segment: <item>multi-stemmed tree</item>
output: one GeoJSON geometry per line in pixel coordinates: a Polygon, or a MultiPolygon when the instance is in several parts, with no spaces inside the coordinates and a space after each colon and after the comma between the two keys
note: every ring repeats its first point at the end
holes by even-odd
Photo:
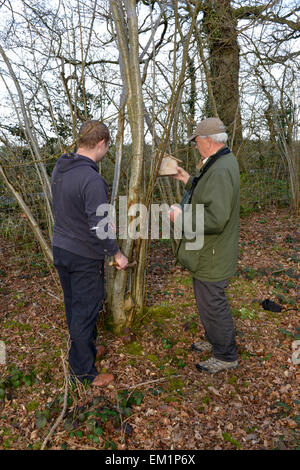
{"type": "MultiPolygon", "coordinates": [[[[173,152],[191,172],[197,160],[192,147],[185,143],[197,120],[206,116],[219,116],[227,127],[242,170],[248,167],[243,151],[243,136],[264,132],[280,155],[284,156],[290,176],[294,211],[298,209],[298,174],[295,149],[295,105],[296,81],[291,80],[299,52],[294,45],[300,29],[297,19],[298,5],[276,0],[263,4],[255,0],[244,2],[231,0],[138,0],[82,1],[51,3],[22,0],[18,9],[10,2],[1,3],[2,27],[0,47],[0,73],[3,89],[2,109],[6,118],[0,125],[1,154],[0,169],[4,185],[15,197],[46,257],[51,261],[50,241],[53,219],[51,208],[50,172],[60,153],[76,149],[77,130],[81,122],[92,117],[103,120],[110,126],[115,145],[100,169],[112,184],[111,201],[118,212],[118,195],[127,195],[127,210],[140,202],[148,206],[159,191],[161,200],[171,203],[180,198],[181,190],[178,183],[156,177],[164,151],[173,152]],[[263,96],[263,103],[256,104],[255,96],[263,96]],[[283,79],[276,78],[281,71],[283,79]]],[[[129,238],[119,241],[122,251],[132,260],[137,262],[133,269],[120,272],[108,267],[109,304],[117,331],[130,322],[145,303],[148,241],[142,238],[135,240],[129,238]]]]}

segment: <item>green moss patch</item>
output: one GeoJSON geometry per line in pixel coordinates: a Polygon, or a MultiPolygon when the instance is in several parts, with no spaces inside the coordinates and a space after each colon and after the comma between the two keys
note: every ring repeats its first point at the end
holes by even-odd
{"type": "MultiPolygon", "coordinates": [[[[170,393],[177,393],[182,394],[182,391],[184,386],[184,382],[182,379],[178,378],[174,377],[176,378],[170,378],[167,383],[165,389],[170,393]]],[[[176,371],[175,372],[176,374],[176,371]]]]}
{"type": "Polygon", "coordinates": [[[141,345],[139,343],[135,342],[130,342],[132,343],[128,343],[125,347],[127,353],[131,355],[141,356],[143,353],[143,349],[141,345]]]}

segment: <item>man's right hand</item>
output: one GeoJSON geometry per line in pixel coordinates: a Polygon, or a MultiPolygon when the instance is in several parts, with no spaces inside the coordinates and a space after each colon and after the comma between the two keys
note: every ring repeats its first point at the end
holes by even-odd
{"type": "Polygon", "coordinates": [[[178,166],[176,167],[177,173],[178,174],[172,175],[174,179],[176,179],[184,183],[185,184],[187,183],[191,175],[182,168],[178,166]]]}
{"type": "Polygon", "coordinates": [[[116,265],[116,269],[121,270],[126,269],[128,265],[128,260],[126,256],[122,254],[120,250],[114,255],[114,259],[118,265],[117,267],[116,265]]]}

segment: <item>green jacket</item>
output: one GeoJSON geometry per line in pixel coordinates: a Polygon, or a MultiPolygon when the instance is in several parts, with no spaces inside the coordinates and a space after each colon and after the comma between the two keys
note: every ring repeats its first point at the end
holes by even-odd
{"type": "MultiPolygon", "coordinates": [[[[207,171],[199,181],[194,191],[191,203],[194,211],[196,204],[204,204],[204,243],[202,248],[197,250],[186,250],[186,243],[192,242],[183,236],[178,245],[176,255],[178,262],[188,269],[193,277],[202,281],[208,281],[215,282],[227,279],[235,274],[237,265],[238,249],[239,223],[240,201],[240,181],[239,166],[236,158],[232,152],[220,157],[207,171]]],[[[186,190],[192,186],[192,176],[186,185],[186,190]]]]}

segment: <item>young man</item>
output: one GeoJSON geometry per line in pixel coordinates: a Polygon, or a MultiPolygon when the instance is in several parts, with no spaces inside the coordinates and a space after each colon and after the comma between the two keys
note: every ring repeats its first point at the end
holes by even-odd
{"type": "Polygon", "coordinates": [[[96,228],[101,218],[97,214],[97,208],[102,204],[108,203],[108,187],[106,182],[99,173],[97,165],[104,157],[108,150],[110,135],[108,128],[102,123],[93,120],[85,122],[79,130],[78,149],[76,153],[64,154],[59,158],[52,174],[52,188],[54,217],[53,248],[54,264],[58,272],[64,295],[66,317],[70,335],[70,341],[69,360],[71,379],[75,377],[79,380],[89,382],[96,386],[104,386],[113,381],[113,373],[98,374],[95,364],[97,351],[94,344],[97,318],[102,305],[104,293],[104,256],[113,256],[117,264],[117,269],[125,269],[128,264],[128,260],[120,251],[115,239],[111,238],[101,239],[97,237],[96,228]]]}
{"type": "MultiPolygon", "coordinates": [[[[238,366],[233,320],[225,293],[228,278],[235,274],[237,264],[239,224],[239,200],[240,184],[239,167],[236,158],[226,145],[227,137],[224,124],[218,118],[208,118],[199,123],[194,133],[189,140],[194,141],[202,159],[202,167],[199,174],[200,178],[193,179],[184,169],[178,167],[178,173],[174,177],[185,184],[187,192],[193,190],[190,196],[190,202],[194,209],[198,203],[204,205],[204,243],[202,248],[198,250],[188,250],[186,244],[191,241],[183,237],[178,246],[177,255],[178,261],[189,270],[193,278],[194,291],[200,318],[204,328],[206,340],[192,344],[192,349],[198,352],[212,351],[213,356],[207,360],[195,364],[198,370],[214,373],[238,366]]],[[[181,209],[173,205],[173,211],[169,214],[173,223],[181,209]]]]}

